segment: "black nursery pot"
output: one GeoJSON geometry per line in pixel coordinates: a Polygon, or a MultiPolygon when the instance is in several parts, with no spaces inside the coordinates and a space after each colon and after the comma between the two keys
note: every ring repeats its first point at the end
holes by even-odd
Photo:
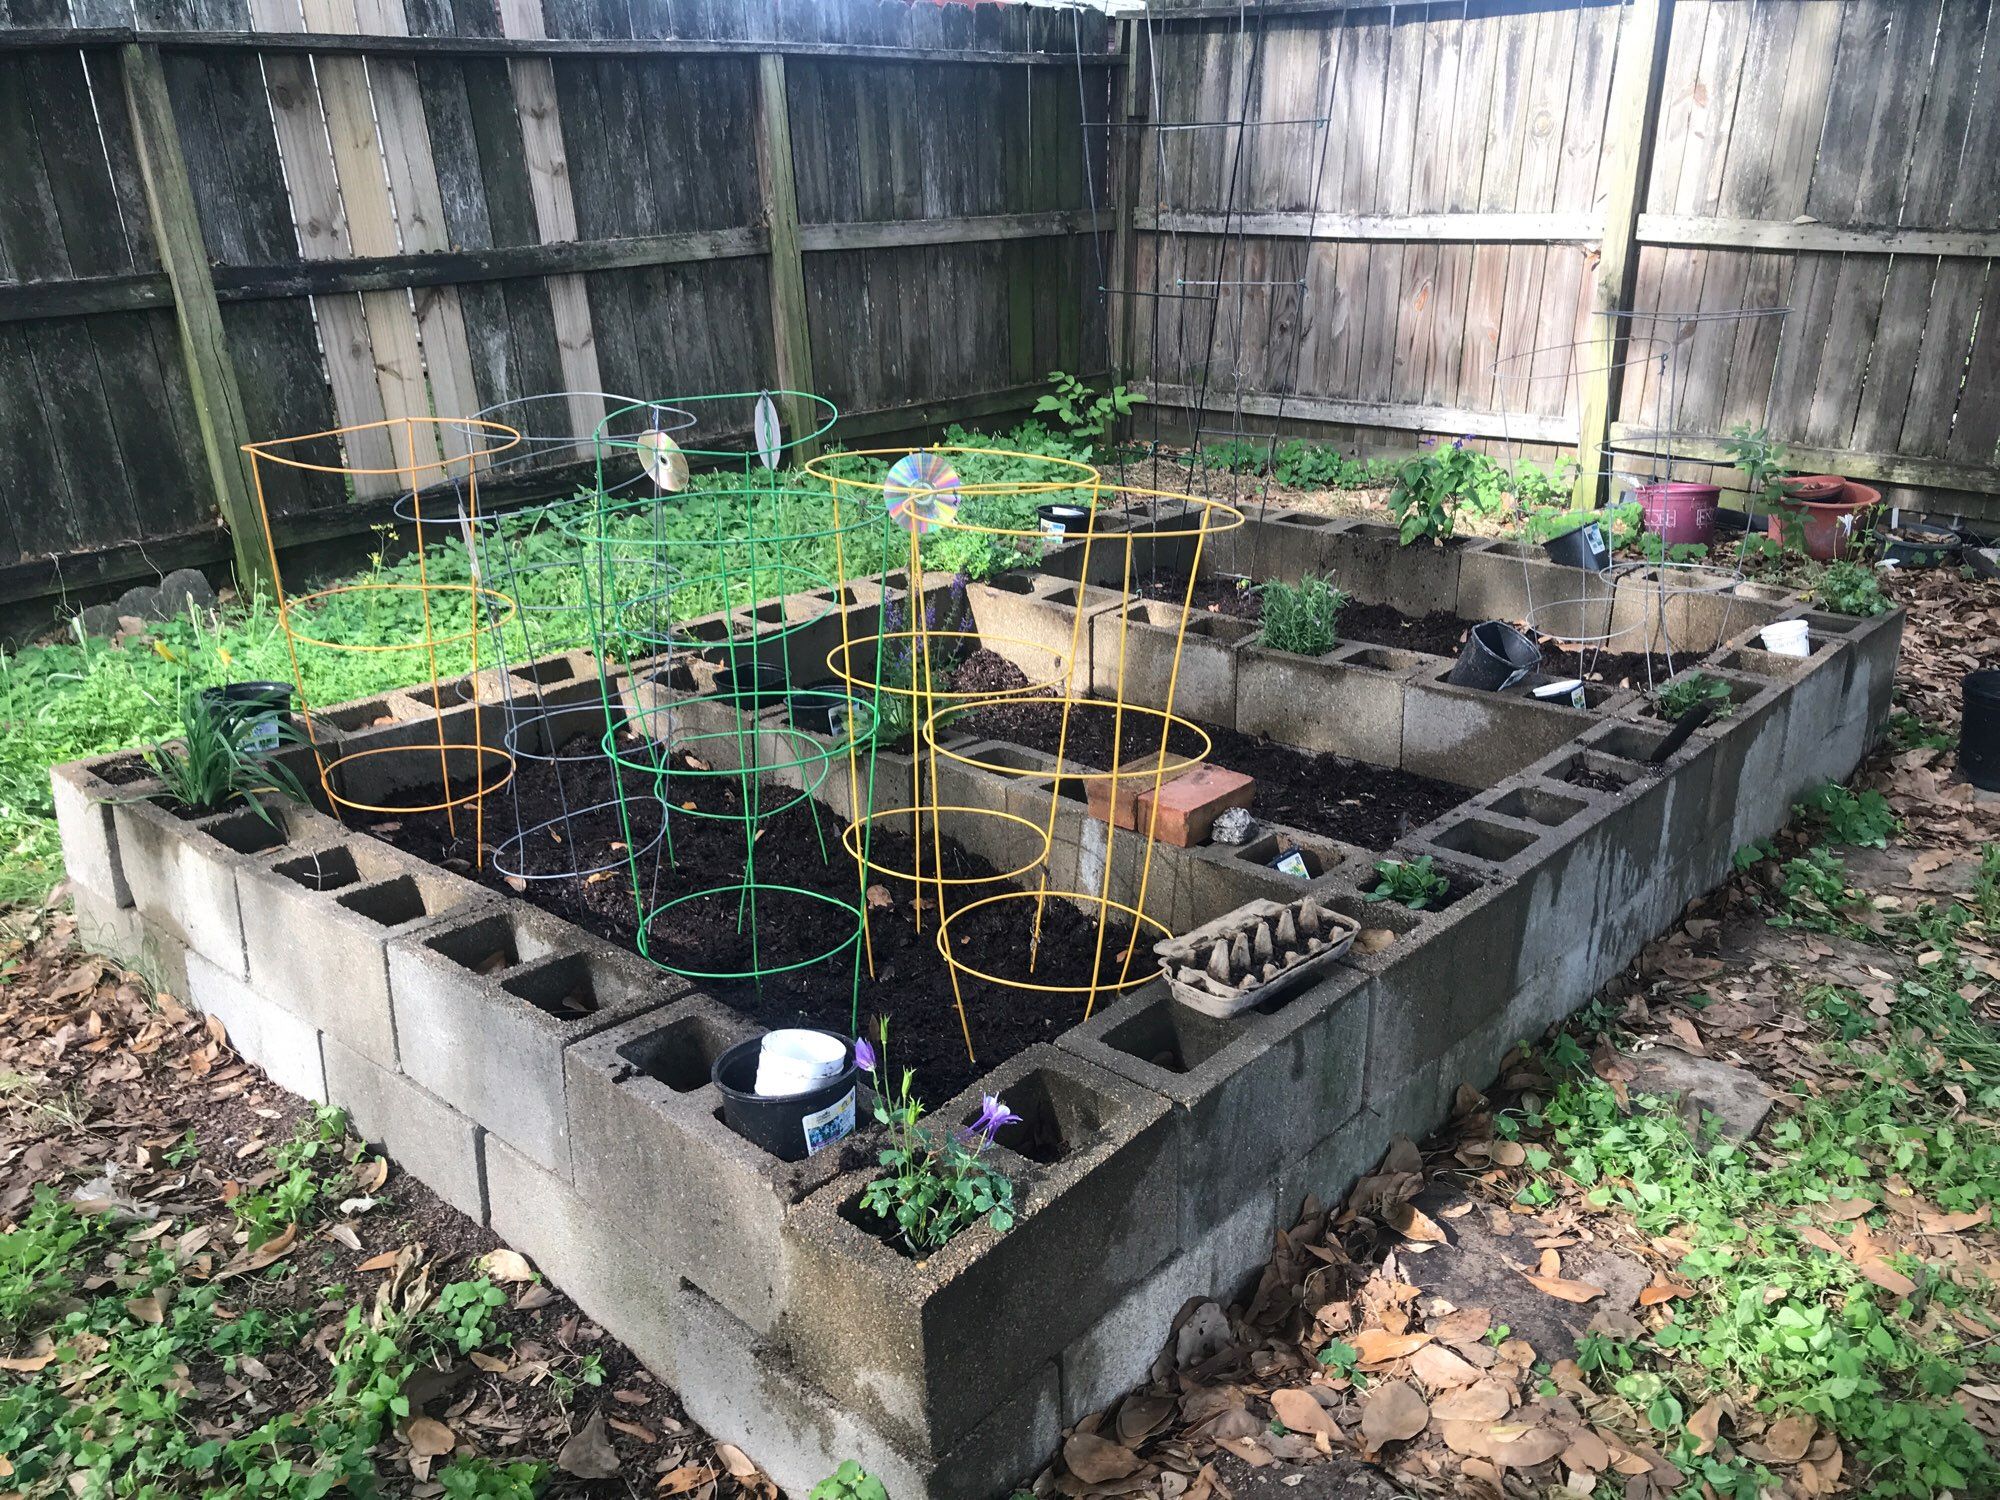
{"type": "Polygon", "coordinates": [[[798,1161],[852,1133],[856,1119],[858,1071],[850,1042],[846,1067],[834,1080],[802,1094],[774,1097],[759,1096],[753,1092],[762,1042],[761,1036],[733,1045],[718,1057],[712,1068],[712,1079],[724,1099],[724,1123],[733,1131],[783,1161],[798,1161]]]}
{"type": "MultiPolygon", "coordinates": [[[[294,689],[291,683],[272,681],[246,681],[202,689],[202,701],[217,715],[230,722],[255,724],[260,721],[281,719],[291,715],[294,699],[294,689]]],[[[249,737],[250,749],[276,749],[280,738],[278,724],[272,723],[253,732],[249,737]]]]}
{"type": "Polygon", "coordinates": [[[1447,683],[1497,692],[1511,685],[1540,664],[1540,649],[1519,631],[1502,621],[1486,621],[1474,627],[1457,663],[1447,678],[1447,683]]]}
{"type": "Polygon", "coordinates": [[[1974,787],[1989,791],[2000,791],[2000,669],[1987,668],[1967,674],[1962,683],[1962,717],[1958,764],[1961,775],[1974,787]]]}
{"type": "Polygon", "coordinates": [[[1073,533],[1091,530],[1092,513],[1088,508],[1064,504],[1048,504],[1038,507],[1037,513],[1042,531],[1055,539],[1073,533]]]}
{"type": "Polygon", "coordinates": [[[1877,532],[1882,545],[1881,560],[1901,567],[1917,569],[1933,567],[1957,557],[1963,544],[1957,533],[1949,528],[1913,523],[1906,523],[1892,531],[1886,528],[1877,532]]]}
{"type": "Polygon", "coordinates": [[[1558,564],[1601,573],[1608,567],[1611,555],[1599,523],[1592,521],[1545,542],[1544,551],[1558,564]]]}
{"type": "Polygon", "coordinates": [[[716,677],[716,690],[719,695],[734,698],[740,706],[764,707],[784,700],[788,696],[783,668],[773,663],[752,662],[736,667],[724,667],[716,677]]]}
{"type": "Polygon", "coordinates": [[[834,717],[841,712],[851,712],[853,705],[852,695],[845,683],[830,679],[793,689],[786,697],[788,721],[795,728],[828,735],[835,733],[834,717]]]}

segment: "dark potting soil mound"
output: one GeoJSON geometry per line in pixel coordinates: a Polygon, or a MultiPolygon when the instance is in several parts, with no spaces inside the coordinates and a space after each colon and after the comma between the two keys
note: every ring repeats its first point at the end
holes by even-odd
{"type": "Polygon", "coordinates": [[[1335,628],[1342,641],[1362,642],[1455,659],[1459,654],[1467,633],[1473,623],[1449,612],[1437,611],[1414,617],[1385,604],[1362,604],[1350,602],[1340,613],[1335,628]]]}
{"type": "MultiPolygon", "coordinates": [[[[1674,675],[1676,669],[1665,656],[1643,652],[1618,652],[1583,649],[1546,639],[1542,644],[1542,671],[1553,676],[1571,677],[1578,676],[1612,686],[1627,686],[1648,692],[1674,675]]],[[[1682,666],[1693,658],[1683,657],[1682,666]]]]}
{"type": "Polygon", "coordinates": [[[132,753],[116,758],[94,769],[96,776],[108,784],[118,786],[128,785],[147,779],[154,774],[142,754],[132,753]]]}
{"type": "Polygon", "coordinates": [[[1624,795],[1629,789],[1628,783],[1607,771],[1596,770],[1585,765],[1577,765],[1564,777],[1568,783],[1578,785],[1616,797],[1624,795]]]}
{"type": "MultiPolygon", "coordinates": [[[[1262,600],[1258,592],[1245,581],[1227,577],[1208,577],[1196,580],[1190,606],[1191,614],[1214,613],[1247,620],[1261,618],[1262,600]]],[[[1187,574],[1151,573],[1134,582],[1133,593],[1140,598],[1166,602],[1176,606],[1189,599],[1187,574]]]]}
{"type": "MultiPolygon", "coordinates": [[[[1211,725],[1201,726],[1213,744],[1204,757],[1211,763],[1253,776],[1258,783],[1251,810],[1257,817],[1378,851],[1471,797],[1472,790],[1422,776],[1330,754],[1314,754],[1211,725]]],[[[1045,701],[1025,700],[976,708],[953,727],[1055,754],[1061,727],[1060,709],[1045,701]]],[[[1064,757],[1091,770],[1109,768],[1114,715],[1109,707],[1072,712],[1064,757]]],[[[1152,716],[1127,714],[1121,738],[1124,758],[1151,756],[1159,748],[1160,722],[1152,716]]],[[[1199,754],[1203,747],[1193,734],[1177,724],[1169,735],[1168,754],[1176,759],[1199,754]]]]}
{"type": "MultiPolygon", "coordinates": [[[[854,1010],[854,947],[824,961],[779,973],[837,947],[854,931],[852,915],[816,895],[852,904],[861,899],[853,861],[841,845],[842,822],[787,788],[701,773],[680,754],[666,782],[672,848],[643,854],[639,871],[648,910],[702,889],[739,882],[746,863],[745,824],[735,818],[748,794],[766,810],[750,852],[757,880],[789,890],[757,892],[755,914],[732,893],[690,900],[654,920],[652,955],[685,969],[714,972],[764,968],[764,982],[696,981],[698,986],[767,1026],[805,1024],[847,1033],[854,1010]]],[[[870,876],[869,925],[872,977],[865,951],[857,1010],[864,1029],[888,1015],[894,1066],[915,1068],[921,1096],[939,1103],[984,1071],[1081,1019],[1083,996],[1040,995],[961,976],[961,992],[978,1060],[968,1061],[949,970],[936,949],[936,887],[925,888],[921,914],[910,882],[877,873],[870,876]]],[[[488,851],[519,825],[534,826],[570,807],[612,803],[534,837],[530,869],[568,870],[570,849],[583,869],[620,860],[628,844],[646,849],[660,822],[641,775],[627,772],[629,827],[616,806],[609,766],[599,760],[561,765],[523,760],[510,787],[492,795],[487,812],[488,851]]],[[[454,833],[441,813],[375,820],[367,830],[415,855],[542,907],[622,947],[635,947],[638,924],[631,874],[625,865],[593,878],[515,881],[487,863],[475,870],[471,821],[462,810],[454,833]]],[[[952,923],[953,946],[981,970],[1025,977],[1036,903],[1020,899],[984,906],[952,923]]],[[[1047,984],[1084,983],[1098,956],[1097,923],[1064,901],[1044,906],[1034,979],[1047,984]]],[[[976,882],[946,888],[950,911],[1014,887],[954,842],[943,840],[942,863],[946,876],[976,882]]],[[[909,871],[915,856],[909,838],[877,833],[871,855],[878,864],[909,871]]],[[[1100,976],[1116,982],[1128,935],[1116,926],[1104,934],[1100,976]]],[[[922,866],[929,873],[938,855],[926,838],[922,866]]],[[[1133,966],[1151,968],[1150,952],[1142,950],[1133,966]]]]}

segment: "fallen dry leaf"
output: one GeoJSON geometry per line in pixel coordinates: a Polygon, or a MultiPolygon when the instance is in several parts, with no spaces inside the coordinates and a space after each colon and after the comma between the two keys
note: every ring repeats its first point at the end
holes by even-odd
{"type": "Polygon", "coordinates": [[[1780,1463],[1795,1463],[1804,1458],[1817,1432],[1817,1422],[1809,1415],[1794,1413],[1782,1418],[1771,1426],[1762,1437],[1762,1446],[1780,1463]]]}
{"type": "Polygon", "coordinates": [[[444,1423],[422,1415],[412,1418],[404,1430],[404,1436],[414,1454],[424,1457],[436,1457],[449,1453],[456,1445],[456,1435],[444,1423]]]}
{"type": "Polygon", "coordinates": [[[1378,1367],[1405,1357],[1432,1341],[1432,1335],[1424,1332],[1393,1334],[1384,1329],[1377,1328],[1360,1331],[1349,1341],[1360,1356],[1359,1363],[1364,1368],[1378,1367]]]}
{"type": "Polygon", "coordinates": [[[1424,1243],[1449,1243],[1446,1233],[1433,1219],[1407,1202],[1390,1204],[1384,1212],[1384,1219],[1396,1232],[1413,1241],[1424,1243]]]}
{"type": "Polygon", "coordinates": [[[1717,1400],[1710,1400],[1687,1419],[1687,1431],[1697,1439],[1696,1455],[1701,1456],[1713,1452],[1719,1435],[1719,1426],[1722,1413],[1721,1403],[1717,1400]]]}
{"type": "Polygon", "coordinates": [[[503,1247],[490,1251],[478,1261],[479,1269],[490,1279],[499,1283],[525,1283],[535,1280],[535,1274],[529,1261],[517,1252],[503,1247]]]}
{"type": "Polygon", "coordinates": [[[1548,1276],[1522,1272],[1523,1278],[1547,1294],[1572,1303],[1583,1304],[1605,1295],[1605,1289],[1594,1284],[1555,1276],[1548,1276]]]}
{"type": "Polygon", "coordinates": [[[1140,1460],[1130,1449],[1091,1433],[1077,1431],[1063,1445],[1063,1458],[1071,1473],[1086,1483],[1094,1485],[1108,1484],[1128,1477],[1140,1467],[1140,1460]]]}
{"type": "Polygon", "coordinates": [[[1330,1438],[1339,1436],[1339,1428],[1330,1415],[1308,1391],[1296,1388],[1281,1388],[1271,1392],[1270,1401],[1278,1419],[1286,1429],[1296,1432],[1325,1435],[1330,1438]]]}
{"type": "Polygon", "coordinates": [[[573,1476],[584,1479],[606,1479],[614,1477],[621,1471],[618,1457],[607,1436],[605,1416],[601,1409],[594,1412],[582,1428],[566,1442],[557,1457],[557,1466],[573,1476]]]}
{"type": "Polygon", "coordinates": [[[41,1370],[55,1359],[55,1351],[51,1337],[46,1332],[36,1339],[26,1355],[0,1358],[0,1370],[21,1373],[31,1373],[41,1370]]]}
{"type": "Polygon", "coordinates": [[[1638,1302],[1641,1307],[1650,1307],[1670,1300],[1691,1296],[1694,1292],[1693,1286],[1663,1275],[1639,1292],[1638,1302]]]}
{"type": "Polygon", "coordinates": [[[1361,1426],[1368,1451],[1377,1453],[1387,1442],[1411,1439],[1428,1427],[1431,1414],[1429,1406],[1411,1385],[1403,1381],[1389,1381],[1379,1385],[1369,1392],[1363,1404],[1361,1426]]]}
{"type": "Polygon", "coordinates": [[[1498,1421],[1512,1409],[1513,1397],[1509,1387],[1498,1379],[1486,1378],[1469,1387],[1450,1392],[1437,1399],[1432,1407],[1432,1416],[1443,1422],[1487,1423],[1498,1421]]]}

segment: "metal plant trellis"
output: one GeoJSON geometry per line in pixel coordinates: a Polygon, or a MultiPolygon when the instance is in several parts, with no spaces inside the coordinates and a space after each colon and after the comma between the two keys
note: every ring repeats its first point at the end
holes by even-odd
{"type": "Polygon", "coordinates": [[[471,681],[480,678],[480,640],[495,619],[503,627],[514,615],[513,600],[473,579],[463,584],[434,579],[430,546],[440,533],[468,538],[479,523],[479,467],[518,445],[522,435],[503,423],[464,418],[396,418],[247,445],[271,568],[277,608],[322,789],[335,811],[386,815],[443,814],[455,838],[463,811],[471,818],[475,865],[484,862],[485,797],[511,779],[514,764],[505,749],[485,742],[482,715],[472,713],[470,741],[452,741],[439,650],[465,644],[471,657],[471,681]],[[414,529],[415,582],[371,580],[293,595],[284,589],[265,486],[267,465],[338,475],[351,481],[393,476],[402,490],[397,508],[414,529]],[[338,754],[338,732],[316,716],[302,650],[344,653],[421,653],[435,733],[428,741],[414,732],[408,742],[338,754]],[[356,615],[348,608],[356,601],[415,603],[418,631],[409,639],[382,641],[380,607],[356,615]],[[397,462],[389,467],[355,465],[349,461],[353,440],[365,434],[385,437],[397,462]]]}

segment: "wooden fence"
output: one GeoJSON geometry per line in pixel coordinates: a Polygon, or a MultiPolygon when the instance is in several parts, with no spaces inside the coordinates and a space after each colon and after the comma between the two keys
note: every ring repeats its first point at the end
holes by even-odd
{"type": "MultiPolygon", "coordinates": [[[[1015,6],[945,7],[873,0],[248,0],[0,0],[0,600],[12,601],[227,558],[234,531],[239,574],[258,571],[262,547],[240,443],[393,417],[468,413],[539,392],[613,392],[639,397],[784,387],[822,392],[849,413],[841,439],[1022,410],[1051,368],[1100,368],[1105,353],[1091,215],[1108,184],[1086,182],[1082,111],[1107,108],[1112,55],[1103,18],[1015,6]]],[[[267,489],[286,544],[355,533],[385,517],[384,482],[292,472],[267,489]]],[[[589,433],[604,403],[578,394],[566,432],[589,433]]],[[[354,443],[350,463],[388,463],[381,439],[354,443]]]]}
{"type": "Polygon", "coordinates": [[[1414,433],[1472,434],[1525,454],[1581,447],[1625,469],[1668,442],[1679,455],[1720,458],[1716,439],[1736,423],[1767,424],[1803,466],[1885,483],[1891,500],[1975,516],[2000,512],[2000,6],[1989,0],[1489,0],[1395,5],[1273,0],[1242,16],[1235,5],[1158,1],[1128,27],[1124,113],[1148,121],[1120,165],[1121,266],[1135,297],[1120,312],[1118,360],[1166,402],[1206,406],[1206,427],[1311,424],[1361,445],[1409,445],[1414,433]],[[1605,340],[1608,309],[1631,311],[1629,345],[1605,340]],[[1757,307],[1789,309],[1783,317],[1721,317],[1757,307]]]}

